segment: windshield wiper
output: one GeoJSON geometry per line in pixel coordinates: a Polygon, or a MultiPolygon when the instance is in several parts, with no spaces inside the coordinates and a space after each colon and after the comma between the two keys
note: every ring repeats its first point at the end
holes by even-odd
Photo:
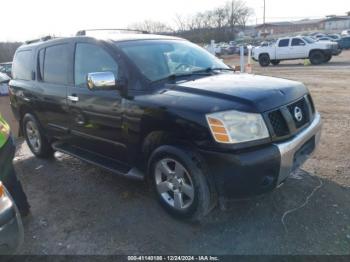
{"type": "Polygon", "coordinates": [[[152,81],[154,82],[158,82],[166,80],[175,80],[179,78],[186,77],[194,76],[199,75],[209,75],[215,71],[234,71],[233,69],[229,68],[215,68],[209,67],[209,68],[193,71],[187,73],[179,74],[172,74],[158,80],[152,81]]]}
{"type": "Polygon", "coordinates": [[[206,76],[204,75],[209,75],[210,72],[206,72],[206,71],[201,70],[199,71],[193,71],[188,73],[180,74],[173,74],[169,75],[166,77],[153,81],[154,82],[160,82],[166,80],[175,80],[179,78],[186,77],[188,77],[196,75],[201,75],[206,76]]]}

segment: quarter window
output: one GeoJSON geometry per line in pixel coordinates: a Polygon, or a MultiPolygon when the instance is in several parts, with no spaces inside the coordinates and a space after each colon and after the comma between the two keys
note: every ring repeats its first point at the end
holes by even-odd
{"type": "Polygon", "coordinates": [[[279,41],[279,47],[287,47],[289,44],[289,39],[283,39],[279,41]]]}
{"type": "Polygon", "coordinates": [[[79,87],[86,87],[86,81],[88,73],[97,72],[110,72],[114,73],[116,80],[118,77],[118,65],[114,59],[102,48],[98,46],[91,44],[84,43],[80,43],[76,45],[75,60],[75,66],[74,70],[75,74],[75,85],[79,87]]]}
{"type": "MultiPolygon", "coordinates": [[[[68,84],[68,78],[69,56],[69,48],[68,44],[60,44],[62,45],[57,45],[46,48],[45,52],[45,56],[43,66],[43,71],[42,80],[46,82],[58,84],[68,84]]],[[[39,55],[39,61],[40,59],[40,53],[39,55]]]]}
{"type": "Polygon", "coordinates": [[[27,80],[31,80],[32,65],[31,60],[32,56],[32,52],[33,51],[30,50],[26,51],[21,51],[17,52],[14,59],[13,70],[13,77],[14,79],[27,80]]]}

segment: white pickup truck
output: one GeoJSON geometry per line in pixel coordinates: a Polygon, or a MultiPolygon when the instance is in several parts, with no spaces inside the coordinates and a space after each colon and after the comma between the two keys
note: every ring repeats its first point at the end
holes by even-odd
{"type": "Polygon", "coordinates": [[[336,42],[326,41],[317,41],[310,37],[304,36],[300,36],[296,37],[287,37],[278,39],[276,43],[271,45],[255,47],[252,52],[252,56],[255,61],[259,61],[259,64],[264,67],[269,66],[270,62],[273,65],[277,65],[283,60],[304,59],[308,58],[313,65],[317,65],[323,63],[329,62],[333,55],[337,55],[340,54],[341,50],[336,42]]]}

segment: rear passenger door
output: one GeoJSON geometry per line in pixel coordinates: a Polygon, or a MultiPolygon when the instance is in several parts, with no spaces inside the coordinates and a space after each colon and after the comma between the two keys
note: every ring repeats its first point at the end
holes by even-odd
{"type": "Polygon", "coordinates": [[[304,58],[308,57],[308,51],[306,47],[306,43],[300,38],[292,38],[291,47],[291,58],[304,58]]]}
{"type": "Polygon", "coordinates": [[[281,39],[278,43],[278,45],[276,49],[276,56],[277,60],[289,59],[290,57],[290,52],[289,45],[290,39],[288,38],[284,39],[281,39]]]}
{"type": "Polygon", "coordinates": [[[120,72],[120,67],[110,50],[103,45],[96,42],[78,42],[75,44],[74,67],[74,85],[69,88],[68,93],[68,101],[70,113],[70,128],[73,140],[72,143],[86,149],[114,159],[124,161],[126,158],[126,147],[122,138],[122,99],[119,90],[89,90],[87,86],[87,74],[95,72],[113,72],[117,80],[120,72]]]}
{"type": "Polygon", "coordinates": [[[38,50],[37,57],[37,74],[36,89],[39,94],[40,92],[40,98],[38,101],[38,106],[44,115],[43,124],[47,128],[50,135],[56,137],[61,137],[67,134],[69,125],[67,101],[67,89],[69,85],[70,58],[72,55],[71,43],[62,43],[46,46],[38,50]]]}

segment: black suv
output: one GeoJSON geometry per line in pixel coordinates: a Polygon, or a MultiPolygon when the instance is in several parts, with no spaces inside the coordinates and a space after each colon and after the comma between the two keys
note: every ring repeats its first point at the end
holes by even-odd
{"type": "Polygon", "coordinates": [[[21,125],[21,129],[32,152],[39,157],[50,157],[55,150],[63,152],[126,177],[149,180],[160,202],[170,214],[184,218],[199,219],[209,212],[221,198],[240,197],[267,192],[279,186],[295,168],[299,167],[314,150],[320,138],[321,119],[314,106],[307,88],[302,83],[267,77],[236,73],[222,62],[198,46],[180,38],[147,34],[118,33],[105,36],[93,37],[85,35],[41,41],[23,45],[16,51],[13,67],[13,79],[10,83],[10,96],[12,108],[21,125]]]}

